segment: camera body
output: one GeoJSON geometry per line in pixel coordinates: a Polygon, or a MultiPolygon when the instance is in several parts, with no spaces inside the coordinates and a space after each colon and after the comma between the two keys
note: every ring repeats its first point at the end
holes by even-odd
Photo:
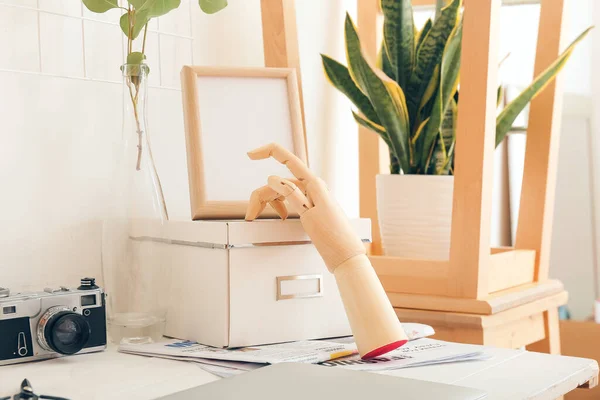
{"type": "Polygon", "coordinates": [[[101,287],[96,286],[93,278],[83,278],[78,288],[70,289],[62,286],[56,289],[47,288],[42,292],[10,294],[9,290],[0,288],[0,365],[12,364],[57,357],[65,355],[86,353],[104,350],[107,342],[105,294],[101,287]]]}

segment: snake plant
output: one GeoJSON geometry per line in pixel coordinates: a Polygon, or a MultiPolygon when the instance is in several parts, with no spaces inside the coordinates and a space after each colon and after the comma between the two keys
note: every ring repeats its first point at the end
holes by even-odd
{"type": "MultiPolygon", "coordinates": [[[[459,101],[459,76],[461,57],[462,19],[462,0],[439,0],[434,21],[429,19],[419,32],[415,27],[413,17],[413,8],[410,0],[381,0],[381,8],[384,14],[383,41],[376,67],[365,59],[355,25],[347,14],[345,24],[346,66],[323,54],[322,59],[325,73],[332,85],[349,98],[356,108],[352,113],[357,123],[378,134],[389,147],[391,163],[390,168],[391,173],[448,175],[453,173],[456,123],[459,101]]],[[[575,39],[566,50],[521,93],[498,114],[496,124],[496,146],[504,139],[516,118],[531,100],[545,88],[566,64],[575,47],[589,32],[589,27],[575,39]]]]}

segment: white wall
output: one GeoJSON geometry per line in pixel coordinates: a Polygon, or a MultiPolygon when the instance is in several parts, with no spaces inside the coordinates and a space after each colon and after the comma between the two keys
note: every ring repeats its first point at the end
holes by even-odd
{"type": "MultiPolygon", "coordinates": [[[[568,306],[573,318],[584,319],[591,315],[596,291],[595,282],[596,245],[594,235],[593,209],[594,205],[592,157],[594,153],[589,151],[591,135],[592,57],[594,37],[590,34],[585,41],[579,44],[562,73],[564,94],[563,103],[563,117],[561,130],[550,263],[550,276],[563,282],[570,295],[568,306]]],[[[539,18],[539,5],[505,7],[503,14],[503,31],[501,43],[501,54],[512,53],[501,68],[502,83],[524,87],[532,80],[539,18]]],[[[593,24],[593,0],[568,0],[565,6],[565,46],[585,29],[593,24]]]]}
{"type": "MultiPolygon", "coordinates": [[[[580,43],[562,73],[564,96],[563,116],[560,142],[550,263],[550,276],[563,282],[570,295],[568,306],[573,318],[584,319],[592,315],[595,292],[595,253],[593,211],[594,204],[592,180],[593,176],[592,161],[593,153],[589,151],[591,133],[592,55],[594,39],[591,34],[584,42],[580,43]]],[[[539,15],[539,5],[505,7],[502,17],[515,29],[504,29],[501,42],[502,54],[512,53],[500,70],[503,83],[524,87],[532,80],[539,15]]],[[[593,24],[593,0],[571,0],[566,2],[565,45],[569,43],[585,29],[593,24]]]]}
{"type": "MultiPolygon", "coordinates": [[[[100,276],[101,220],[106,214],[105,204],[108,197],[113,148],[121,133],[122,100],[119,65],[123,63],[123,35],[117,24],[119,13],[94,14],[85,9],[79,0],[0,0],[0,179],[2,183],[0,245],[0,285],[17,289],[36,290],[48,285],[75,284],[82,275],[100,276]]],[[[158,170],[161,176],[171,217],[188,219],[190,215],[179,75],[180,67],[185,64],[263,66],[260,0],[229,0],[229,6],[219,14],[208,16],[200,12],[196,0],[183,0],[180,8],[152,23],[148,36],[147,51],[150,68],[149,129],[158,170]]],[[[343,59],[342,35],[345,10],[355,13],[356,0],[303,0],[296,3],[305,98],[309,156],[313,169],[325,178],[349,215],[358,215],[357,131],[349,111],[350,104],[325,81],[320,62],[319,51],[343,59]]]]}
{"type": "MultiPolygon", "coordinates": [[[[119,66],[123,61],[123,35],[116,24],[118,17],[115,13],[97,15],[84,10],[79,0],[0,0],[0,180],[2,184],[0,246],[0,285],[20,289],[38,289],[46,285],[73,284],[83,275],[100,276],[101,219],[105,215],[114,145],[120,136],[122,107],[119,66]]],[[[195,0],[183,0],[180,9],[152,23],[148,39],[148,60],[150,67],[149,125],[158,169],[162,178],[170,214],[176,218],[189,218],[189,207],[184,137],[178,72],[183,64],[261,66],[263,61],[260,9],[260,0],[229,0],[229,7],[219,14],[208,16],[201,13],[195,0]]],[[[325,178],[349,215],[358,215],[357,130],[349,112],[351,105],[327,83],[323,75],[319,57],[320,51],[343,61],[343,22],[345,11],[356,14],[356,0],[300,0],[296,2],[305,100],[309,155],[312,167],[325,178]]],[[[578,157],[577,146],[586,146],[580,137],[568,133],[581,131],[580,122],[571,123],[566,119],[560,160],[552,273],[564,279],[580,314],[585,314],[591,296],[590,245],[573,253],[571,248],[578,236],[567,234],[577,228],[587,241],[589,228],[580,205],[589,199],[590,188],[573,187],[571,177],[587,162],[578,157]],[[578,272],[574,274],[568,257],[574,253],[580,254],[578,272]],[[575,160],[578,167],[561,167],[575,160]],[[569,210],[579,209],[576,220],[569,210]]],[[[532,76],[539,6],[504,7],[502,17],[501,56],[510,51],[511,56],[502,67],[503,82],[520,85],[527,84],[532,76]]],[[[586,96],[600,92],[591,73],[592,40],[588,40],[579,47],[565,71],[566,92],[586,96]]],[[[592,0],[569,0],[569,40],[600,15],[592,0]]],[[[427,13],[417,16],[420,22],[427,13]]]]}

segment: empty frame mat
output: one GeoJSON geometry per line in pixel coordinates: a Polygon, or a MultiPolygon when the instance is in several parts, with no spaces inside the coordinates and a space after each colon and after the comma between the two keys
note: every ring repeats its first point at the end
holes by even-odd
{"type": "MultiPolygon", "coordinates": [[[[182,71],[182,81],[191,205],[193,219],[243,218],[248,204],[248,200],[253,190],[265,185],[269,175],[290,176],[290,172],[281,164],[272,159],[253,161],[248,158],[247,152],[258,147],[275,142],[291,151],[306,162],[306,150],[296,76],[293,69],[269,68],[234,68],[184,67],[182,71]]],[[[269,206],[263,216],[272,218],[276,215],[269,206]]]]}

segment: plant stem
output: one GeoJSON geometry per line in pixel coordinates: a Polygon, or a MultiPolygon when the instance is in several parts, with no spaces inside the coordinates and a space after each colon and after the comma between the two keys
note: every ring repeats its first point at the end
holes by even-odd
{"type": "MultiPolygon", "coordinates": [[[[141,127],[138,110],[139,90],[139,81],[133,83],[135,87],[135,95],[134,97],[131,85],[133,80],[132,77],[126,75],[127,83],[132,104],[136,126],[136,130],[138,137],[138,146],[137,144],[138,151],[136,165],[136,169],[138,172],[141,168],[141,163],[143,144],[143,131],[141,127]]],[[[135,12],[130,3],[128,10],[128,51],[128,55],[132,53],[133,49],[133,32],[135,24],[135,12]]],[[[148,25],[146,22],[144,29],[144,33],[142,47],[142,54],[144,53],[147,34],[148,25]]],[[[138,73],[142,73],[141,69],[139,69],[138,73]]],[[[139,79],[139,75],[135,78],[139,79]]]]}
{"type": "Polygon", "coordinates": [[[135,22],[134,19],[134,15],[133,10],[131,5],[129,5],[128,18],[129,25],[128,30],[128,53],[129,55],[132,51],[133,41],[132,37],[133,33],[133,27],[135,22]]]}
{"type": "Polygon", "coordinates": [[[145,54],[145,49],[146,39],[147,35],[148,23],[146,23],[144,29],[143,40],[142,44],[142,48],[141,53],[144,54],[145,54]]]}
{"type": "Polygon", "coordinates": [[[136,84],[136,92],[135,97],[133,94],[130,81],[127,76],[127,85],[129,89],[130,98],[131,98],[136,126],[136,132],[138,135],[138,146],[137,144],[138,151],[136,165],[136,170],[140,171],[141,167],[141,163],[143,138],[143,132],[141,128],[138,111],[139,87],[136,84]]]}

